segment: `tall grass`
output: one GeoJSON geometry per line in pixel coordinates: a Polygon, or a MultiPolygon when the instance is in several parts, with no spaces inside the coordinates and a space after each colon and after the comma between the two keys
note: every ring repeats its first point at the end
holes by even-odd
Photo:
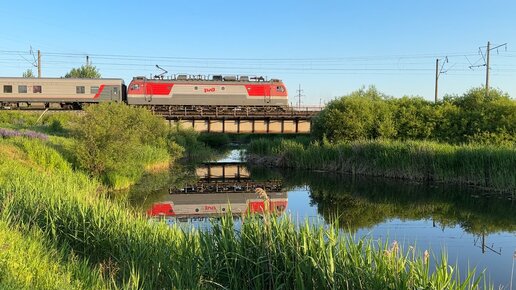
{"type": "Polygon", "coordinates": [[[48,162],[34,162],[28,155],[18,154],[21,150],[10,144],[2,143],[0,147],[0,204],[6,217],[14,223],[41,231],[46,239],[65,251],[74,253],[95,267],[100,267],[105,278],[115,281],[120,287],[146,289],[203,289],[210,288],[253,289],[275,288],[402,289],[474,289],[480,280],[474,279],[472,270],[463,280],[446,261],[430,261],[415,250],[403,251],[393,246],[368,240],[355,241],[353,237],[341,234],[335,226],[324,227],[306,225],[298,227],[287,218],[278,220],[272,216],[246,218],[237,232],[232,218],[228,216],[214,223],[211,231],[184,230],[178,227],[170,228],[163,223],[149,223],[146,219],[100,197],[95,193],[99,184],[80,173],[53,166],[48,162]]]}
{"type": "Polygon", "coordinates": [[[348,173],[425,181],[448,182],[468,184],[508,192],[516,192],[516,147],[469,145],[453,145],[424,141],[390,141],[386,140],[360,141],[345,143],[313,143],[306,146],[291,140],[278,140],[274,141],[258,140],[251,143],[248,148],[248,153],[264,155],[271,155],[281,159],[281,165],[286,167],[344,172],[348,173]]]}
{"type": "Polygon", "coordinates": [[[108,289],[113,288],[110,282],[103,279],[100,270],[90,268],[86,261],[78,259],[72,254],[66,254],[65,251],[55,249],[52,244],[45,240],[44,235],[36,229],[30,230],[13,227],[9,227],[4,216],[0,221],[0,289],[39,289],[43,290],[52,289],[108,289]]]}

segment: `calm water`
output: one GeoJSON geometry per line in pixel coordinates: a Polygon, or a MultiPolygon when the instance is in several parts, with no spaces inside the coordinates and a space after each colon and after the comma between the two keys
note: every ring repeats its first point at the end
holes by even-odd
{"type": "Polygon", "coordinates": [[[428,249],[438,260],[442,249],[446,250],[450,264],[458,263],[462,273],[470,266],[480,270],[486,268],[491,282],[509,289],[512,269],[516,254],[516,203],[514,199],[456,186],[428,185],[395,180],[368,178],[354,178],[350,176],[316,172],[275,170],[259,168],[249,168],[239,162],[240,157],[238,151],[233,151],[227,156],[216,163],[200,165],[196,168],[178,167],[169,172],[150,176],[133,188],[130,194],[133,205],[153,215],[165,215],[168,223],[192,223],[198,227],[208,226],[210,217],[227,210],[230,202],[232,211],[236,216],[248,210],[259,212],[264,205],[254,192],[255,187],[265,188],[271,199],[271,207],[299,221],[308,220],[319,223],[337,222],[343,229],[350,230],[359,238],[364,236],[391,241],[396,240],[407,247],[415,244],[419,252],[428,249]]]}

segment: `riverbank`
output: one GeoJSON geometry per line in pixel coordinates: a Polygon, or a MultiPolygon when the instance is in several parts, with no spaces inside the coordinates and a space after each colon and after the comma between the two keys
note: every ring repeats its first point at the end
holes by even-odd
{"type": "Polygon", "coordinates": [[[120,286],[124,285],[140,289],[154,289],[158,287],[191,289],[208,288],[218,285],[230,288],[324,288],[347,287],[351,289],[384,289],[387,284],[393,289],[427,287],[431,285],[445,285],[453,289],[474,284],[473,277],[459,283],[446,261],[432,261],[436,268],[430,268],[430,256],[414,250],[403,251],[397,244],[364,240],[356,243],[351,236],[339,235],[337,229],[305,225],[299,228],[289,219],[276,220],[272,215],[263,218],[247,217],[238,235],[231,217],[224,218],[219,222],[214,222],[212,231],[185,230],[175,226],[169,228],[165,223],[149,223],[145,217],[133,213],[120,204],[114,203],[102,197],[97,191],[99,184],[82,173],[73,171],[68,166],[54,166],[66,163],[53,148],[45,147],[44,153],[56,156],[53,162],[38,161],[31,157],[17,154],[18,149],[11,145],[2,144],[0,163],[0,201],[4,213],[3,218],[25,229],[35,229],[41,232],[43,238],[66,254],[74,253],[82,261],[88,261],[90,271],[94,272],[95,267],[103,267],[105,278],[120,286]]]}
{"type": "Polygon", "coordinates": [[[302,169],[341,172],[357,175],[366,175],[429,182],[438,182],[464,184],[507,193],[516,193],[516,175],[513,170],[516,166],[516,147],[502,146],[461,145],[453,145],[424,141],[390,141],[384,140],[345,142],[335,144],[323,143],[315,143],[305,144],[291,140],[267,140],[263,139],[251,142],[248,147],[247,162],[273,167],[297,168],[302,169]]]}
{"type": "MultiPolygon", "coordinates": [[[[336,226],[325,227],[306,224],[298,226],[288,218],[277,220],[272,214],[264,217],[247,216],[237,232],[232,216],[214,220],[212,231],[186,230],[177,226],[170,227],[160,222],[154,222],[126,207],[124,203],[107,199],[101,182],[73,166],[74,153],[57,146],[55,142],[27,136],[14,136],[0,140],[0,222],[10,226],[4,229],[9,236],[29,237],[32,232],[37,232],[40,248],[37,253],[50,253],[50,257],[38,255],[26,260],[10,255],[5,258],[8,264],[20,263],[28,271],[38,264],[43,265],[58,252],[57,266],[38,270],[37,275],[19,275],[14,270],[0,272],[7,279],[0,279],[0,288],[12,285],[28,288],[22,282],[45,287],[57,280],[72,276],[72,286],[76,283],[84,289],[112,288],[139,289],[174,288],[184,289],[229,288],[310,288],[386,289],[442,287],[453,289],[474,288],[481,280],[473,277],[473,270],[462,281],[454,267],[449,266],[446,259],[436,260],[422,249],[417,251],[413,247],[403,251],[400,245],[386,241],[361,240],[356,242],[351,235],[341,234],[336,226]],[[72,257],[77,263],[70,266],[67,257],[72,257]],[[40,276],[49,276],[48,282],[44,282],[40,276]]],[[[64,285],[56,282],[54,288],[58,288],[64,285]]]]}

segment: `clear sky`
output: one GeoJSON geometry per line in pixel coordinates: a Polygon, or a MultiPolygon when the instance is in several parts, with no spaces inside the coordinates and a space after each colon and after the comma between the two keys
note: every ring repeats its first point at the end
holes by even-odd
{"type": "Polygon", "coordinates": [[[469,69],[470,64],[484,64],[478,49],[490,41],[495,45],[507,43],[507,52],[504,47],[491,53],[491,85],[516,97],[516,1],[457,1],[423,0],[401,1],[139,1],[49,1],[9,1],[0,6],[0,76],[19,76],[32,65],[33,58],[29,52],[30,48],[42,51],[42,73],[44,77],[60,77],[74,67],[84,64],[87,54],[104,77],[121,77],[128,83],[133,76],[155,74],[159,72],[154,65],[159,64],[171,73],[260,75],[283,79],[289,90],[291,103],[295,103],[298,85],[304,90],[302,104],[317,104],[348,93],[364,86],[374,85],[381,91],[391,96],[418,95],[431,100],[434,94],[435,59],[449,56],[439,83],[440,94],[460,94],[472,87],[484,85],[485,79],[485,67],[469,69]]]}

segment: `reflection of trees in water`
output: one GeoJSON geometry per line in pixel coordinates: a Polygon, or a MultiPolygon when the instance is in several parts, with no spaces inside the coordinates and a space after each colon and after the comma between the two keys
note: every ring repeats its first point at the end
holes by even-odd
{"type": "Polygon", "coordinates": [[[253,178],[276,178],[283,177],[285,189],[308,185],[313,204],[317,205],[318,213],[328,221],[337,221],[341,227],[348,228],[355,230],[366,227],[371,227],[386,220],[396,218],[406,220],[432,219],[435,225],[442,228],[450,227],[458,225],[467,232],[479,235],[502,231],[516,231],[516,203],[508,197],[490,193],[490,195],[481,191],[457,186],[420,184],[387,179],[358,177],[343,175],[305,171],[273,171],[269,169],[259,169],[253,168],[252,173],[253,178]]]}
{"type": "Polygon", "coordinates": [[[148,208],[155,202],[159,200],[164,194],[168,194],[169,188],[174,187],[180,188],[196,182],[198,178],[195,173],[195,167],[191,166],[186,166],[178,163],[173,165],[168,171],[166,171],[150,174],[145,176],[135,185],[130,188],[128,193],[127,200],[130,205],[134,208],[142,210],[146,210],[148,208]]]}

